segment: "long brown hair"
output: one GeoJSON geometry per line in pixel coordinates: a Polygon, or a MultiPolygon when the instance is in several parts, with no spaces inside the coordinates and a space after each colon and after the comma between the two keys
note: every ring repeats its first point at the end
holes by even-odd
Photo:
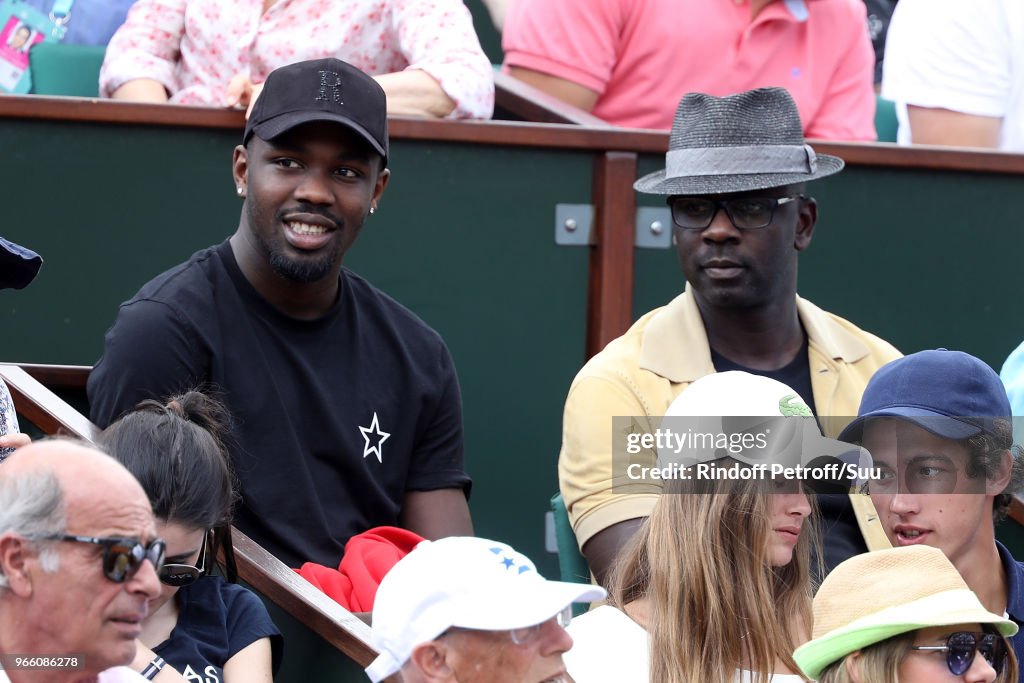
{"type": "Polygon", "coordinates": [[[649,599],[650,680],[660,683],[733,683],[738,668],[750,669],[756,681],[767,681],[779,661],[792,671],[799,672],[791,652],[806,639],[812,621],[811,606],[810,549],[815,532],[808,517],[789,565],[772,567],[769,556],[771,495],[763,482],[751,479],[702,482],[675,480],[668,482],[656,507],[617,562],[611,576],[610,602],[621,609],[638,598],[649,599]]]}

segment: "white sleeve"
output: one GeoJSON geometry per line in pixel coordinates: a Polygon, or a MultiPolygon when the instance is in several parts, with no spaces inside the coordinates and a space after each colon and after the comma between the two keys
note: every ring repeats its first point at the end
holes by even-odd
{"type": "Polygon", "coordinates": [[[1010,12],[1004,3],[1022,0],[973,0],[965,3],[961,0],[902,0],[896,6],[888,32],[884,63],[882,96],[902,106],[909,104],[924,107],[948,109],[974,115],[1002,117],[1007,113],[1013,84],[1011,35],[1007,22],[1010,12]]]}

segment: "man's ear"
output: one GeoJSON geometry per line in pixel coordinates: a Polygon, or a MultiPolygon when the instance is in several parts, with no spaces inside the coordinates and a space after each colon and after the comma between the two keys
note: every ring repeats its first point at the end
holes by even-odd
{"type": "Polygon", "coordinates": [[[1015,460],[1013,454],[1010,450],[1004,450],[1000,452],[998,464],[986,481],[986,494],[994,496],[998,495],[1004,491],[1010,483],[1012,478],[1013,468],[1015,460]]]}
{"type": "Polygon", "coordinates": [[[376,207],[389,181],[390,175],[390,170],[387,168],[383,168],[378,174],[374,189],[373,200],[372,198],[371,206],[376,207]]]}
{"type": "Polygon", "coordinates": [[[247,185],[248,152],[245,146],[239,145],[234,148],[232,164],[232,173],[235,186],[239,191],[239,195],[244,195],[247,185]]]}
{"type": "Polygon", "coordinates": [[[808,198],[799,200],[798,219],[794,242],[794,247],[798,252],[807,249],[811,242],[817,219],[817,209],[816,200],[812,198],[808,198]]]}
{"type": "Polygon", "coordinates": [[[12,532],[8,532],[0,536],[0,571],[7,580],[7,588],[20,597],[29,597],[32,592],[32,585],[28,570],[29,559],[36,556],[36,552],[24,538],[12,532]]]}
{"type": "Polygon", "coordinates": [[[454,680],[454,672],[447,662],[447,654],[448,646],[444,643],[434,640],[415,646],[409,661],[423,680],[431,682],[438,682],[454,680]]]}

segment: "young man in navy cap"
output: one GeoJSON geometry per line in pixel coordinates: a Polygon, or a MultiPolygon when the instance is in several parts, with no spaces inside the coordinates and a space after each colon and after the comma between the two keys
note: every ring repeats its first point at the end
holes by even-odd
{"type": "Polygon", "coordinates": [[[235,419],[231,447],[243,495],[236,525],[292,567],[307,561],[336,567],[349,537],[378,525],[404,526],[428,538],[472,533],[466,497],[470,482],[464,472],[460,391],[450,354],[440,336],[412,313],[341,265],[367,218],[376,211],[389,178],[385,93],[372,78],[339,59],[295,63],[271,72],[247,122],[242,145],[234,150],[233,175],[243,205],[238,229],[229,240],[205,250],[146,284],[134,298],[122,305],[88,385],[92,419],[104,427],[142,399],[164,397],[201,384],[221,392],[235,419]]]}
{"type": "MultiPolygon", "coordinates": [[[[895,547],[922,544],[941,548],[988,610],[1006,615],[1019,624],[1024,620],[1024,568],[995,537],[995,523],[1006,516],[1013,495],[1024,484],[1024,462],[1012,441],[1011,409],[1003,385],[994,370],[980,360],[966,353],[941,349],[918,352],[887,364],[876,373],[866,388],[857,417],[839,436],[844,440],[859,443],[870,452],[883,477],[869,482],[871,496],[887,535],[895,547]]],[[[1011,638],[1019,661],[1024,655],[1024,634],[1011,638]]]]}

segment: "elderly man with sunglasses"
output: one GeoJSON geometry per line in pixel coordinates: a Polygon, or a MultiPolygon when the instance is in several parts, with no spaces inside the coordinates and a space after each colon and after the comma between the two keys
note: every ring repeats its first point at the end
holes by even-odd
{"type": "Polygon", "coordinates": [[[0,658],[2,683],[84,683],[146,680],[126,666],[133,658],[148,603],[161,592],[157,574],[164,561],[165,542],[155,537],[155,524],[147,496],[133,476],[112,458],[81,443],[48,439],[16,450],[0,467],[0,658]]]}
{"type": "MultiPolygon", "coordinates": [[[[793,388],[818,417],[854,415],[864,388],[876,369],[901,355],[890,344],[797,296],[797,256],[810,246],[817,218],[816,201],[807,195],[806,183],[841,171],[843,160],[814,152],[804,141],[797,105],[783,88],[765,88],[721,98],[691,92],[681,100],[671,132],[665,168],[641,178],[634,187],[643,193],[667,196],[674,226],[673,237],[687,288],[666,306],[647,313],[583,367],[571,385],[565,406],[559,470],[560,486],[578,542],[599,581],[604,582],[614,557],[650,512],[661,490],[660,481],[630,481],[626,470],[629,463],[654,464],[657,456],[653,449],[613,460],[613,443],[627,441],[627,430],[655,431],[666,408],[690,383],[708,374],[737,369],[776,379],[793,388]],[[636,418],[612,422],[615,416],[636,418]]],[[[825,561],[830,566],[868,547],[889,547],[864,495],[840,495],[821,498],[825,522],[825,561]]],[[[838,430],[822,419],[824,431],[833,438],[838,430]]]]}

